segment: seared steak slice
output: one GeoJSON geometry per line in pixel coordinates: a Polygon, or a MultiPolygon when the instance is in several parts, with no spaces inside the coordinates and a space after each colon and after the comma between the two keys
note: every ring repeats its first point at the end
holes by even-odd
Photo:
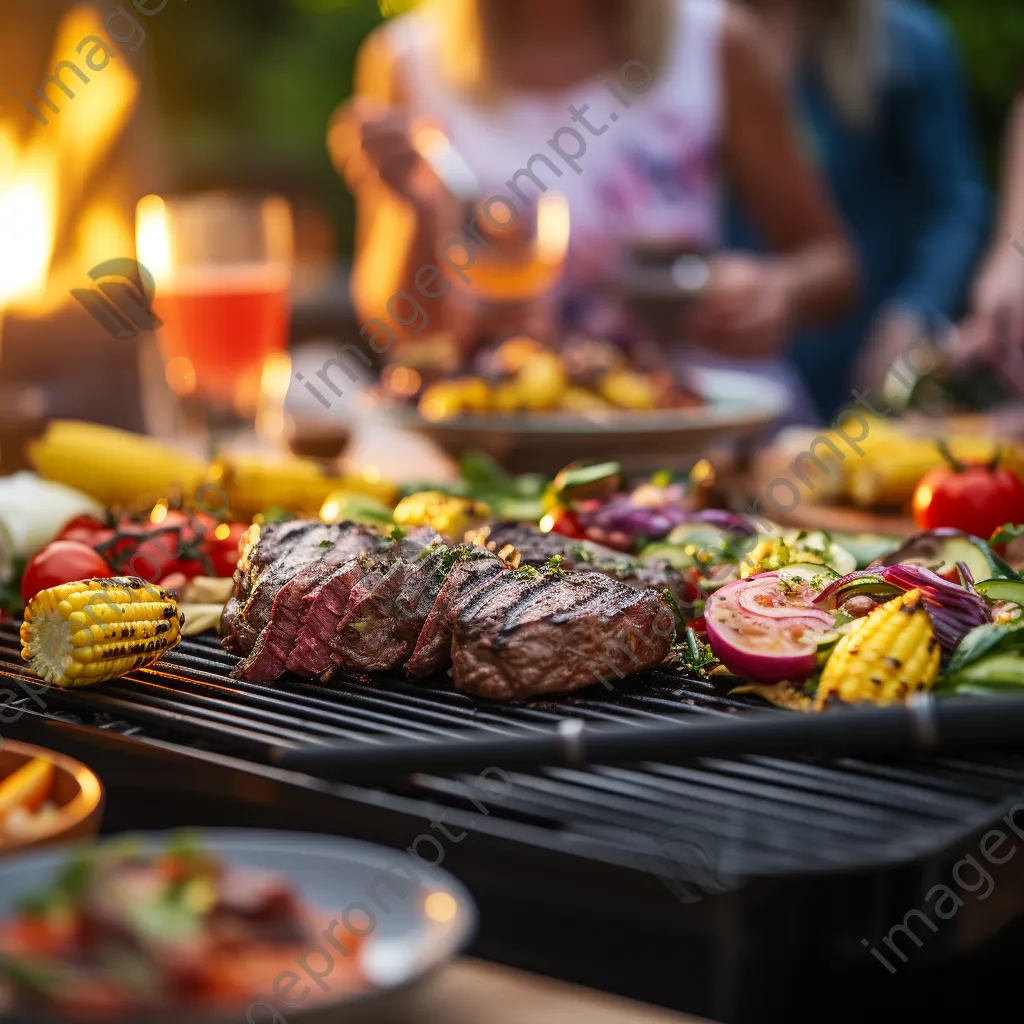
{"type": "Polygon", "coordinates": [[[352,589],[345,617],[338,626],[338,634],[332,646],[332,659],[342,668],[366,672],[388,670],[406,661],[414,647],[459,550],[442,544],[424,550],[416,560],[398,559],[393,564],[365,573],[352,589]]]}
{"type": "Polygon", "coordinates": [[[418,636],[414,650],[405,667],[408,675],[414,678],[421,678],[440,671],[450,664],[452,633],[451,614],[454,608],[496,577],[500,573],[509,571],[506,566],[496,555],[479,546],[461,545],[458,557],[439,592],[418,636]]]}
{"type": "Polygon", "coordinates": [[[302,598],[300,613],[301,624],[297,634],[296,641],[286,663],[288,670],[304,677],[315,678],[332,673],[336,667],[332,661],[330,645],[347,608],[352,587],[362,576],[367,557],[352,559],[323,578],[302,598]]]}
{"type": "Polygon", "coordinates": [[[223,646],[232,653],[249,655],[262,627],[268,620],[277,591],[301,566],[319,558],[321,541],[336,539],[337,529],[313,520],[296,520],[252,528],[246,541],[234,577],[235,590],[233,603],[229,602],[222,620],[223,646]]]}
{"type": "Polygon", "coordinates": [[[261,632],[249,656],[233,669],[231,676],[258,683],[270,683],[276,680],[286,668],[287,660],[295,645],[300,624],[303,599],[324,577],[361,554],[377,549],[381,542],[381,536],[367,527],[353,524],[340,524],[349,530],[333,542],[322,542],[318,559],[301,567],[296,574],[282,586],[273,602],[269,621],[261,632]]]}
{"type": "Polygon", "coordinates": [[[414,559],[428,546],[439,542],[440,536],[431,528],[417,528],[410,531],[399,541],[383,537],[378,548],[348,561],[322,576],[302,596],[299,612],[300,623],[295,642],[287,659],[286,667],[300,676],[327,679],[339,668],[331,658],[332,647],[338,642],[337,629],[347,610],[352,589],[366,574],[390,568],[400,559],[414,559]]]}
{"type": "Polygon", "coordinates": [[[520,571],[507,574],[514,580],[493,585],[474,599],[455,617],[452,656],[454,682],[457,688],[500,701],[550,693],[564,693],[656,666],[668,656],[675,619],[666,602],[654,590],[638,590],[598,573],[554,573],[532,578],[520,571]]]}

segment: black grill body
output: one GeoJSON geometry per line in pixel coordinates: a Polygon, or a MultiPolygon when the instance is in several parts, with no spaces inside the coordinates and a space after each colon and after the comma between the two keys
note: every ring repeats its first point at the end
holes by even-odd
{"type": "Polygon", "coordinates": [[[740,714],[756,702],[725,695],[708,683],[659,672],[555,701],[499,705],[474,700],[439,682],[422,687],[397,678],[346,678],[326,687],[291,678],[270,689],[229,679],[234,661],[211,636],[184,641],[152,668],[84,690],[41,689],[21,668],[16,627],[0,626],[1,729],[4,736],[42,744],[81,758],[99,773],[109,793],[106,830],[208,825],[249,825],[349,835],[415,851],[462,877],[481,905],[482,927],[474,952],[489,958],[725,1022],[856,1019],[879,1005],[945,1013],[954,1005],[953,981],[963,986],[972,1011],[997,994],[1004,956],[1024,915],[1024,851],[997,867],[980,857],[981,838],[995,825],[1024,847],[1024,755],[996,754],[877,763],[851,759],[706,758],[683,767],[664,764],[503,772],[499,763],[483,777],[414,776],[401,785],[366,787],[341,784],[273,767],[274,750],[337,739],[378,744],[408,738],[512,733],[546,728],[568,717],[645,726],[668,716],[740,714]],[[904,961],[880,941],[938,883],[951,886],[963,905],[933,931],[913,917],[911,935],[895,933],[904,961]],[[986,899],[954,883],[954,868],[968,887],[975,878],[961,857],[971,854],[993,878],[986,899]],[[1019,834],[1002,820],[1020,799],[1019,834]],[[870,953],[886,954],[895,974],[870,953]]]}

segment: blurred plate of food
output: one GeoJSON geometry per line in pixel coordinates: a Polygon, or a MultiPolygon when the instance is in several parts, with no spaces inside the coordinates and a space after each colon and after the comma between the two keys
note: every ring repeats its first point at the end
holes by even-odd
{"type": "Polygon", "coordinates": [[[915,495],[926,476],[950,467],[950,459],[965,466],[987,466],[995,464],[1024,479],[1024,445],[1002,429],[1001,421],[980,414],[934,418],[915,416],[886,418],[854,410],[831,427],[783,430],[746,471],[750,498],[760,497],[767,513],[786,526],[856,532],[909,533],[916,529],[913,507],[915,495]],[[793,507],[780,507],[770,500],[769,487],[773,492],[793,507]],[[792,486],[772,485],[780,478],[792,486]]]}
{"type": "Polygon", "coordinates": [[[0,865],[0,1021],[67,1021],[223,1024],[253,1020],[321,1021],[360,1020],[362,1010],[378,1012],[388,999],[401,999],[412,984],[446,963],[465,946],[475,927],[476,911],[466,890],[446,873],[402,853],[339,837],[252,830],[213,830],[190,834],[147,834],[12,859],[0,865]]]}
{"type": "Polygon", "coordinates": [[[0,745],[0,855],[22,851],[27,849],[95,835],[99,829],[103,807],[103,789],[97,776],[81,763],[56,752],[24,743],[9,741],[0,745]]]}
{"type": "Polygon", "coordinates": [[[535,472],[552,474],[573,460],[617,460],[627,472],[645,473],[665,468],[687,468],[712,440],[755,434],[783,413],[786,397],[782,387],[748,372],[695,369],[684,384],[669,372],[635,367],[618,345],[588,338],[572,339],[558,352],[529,337],[514,337],[477,357],[466,372],[453,373],[450,367],[409,355],[384,370],[379,393],[380,413],[405,428],[428,437],[453,459],[470,449],[485,452],[511,473],[535,472]]]}

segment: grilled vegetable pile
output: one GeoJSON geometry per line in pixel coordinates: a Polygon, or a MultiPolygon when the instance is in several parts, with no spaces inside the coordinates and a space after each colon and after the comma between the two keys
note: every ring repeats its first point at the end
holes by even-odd
{"type": "Polygon", "coordinates": [[[995,533],[991,543],[953,529],[928,531],[910,539],[862,568],[840,574],[838,562],[846,569],[850,553],[825,535],[813,537],[813,549],[797,557],[783,540],[761,540],[733,567],[739,577],[719,586],[705,576],[705,614],[708,650],[720,663],[714,674],[743,680],[736,692],[753,692],[780,706],[818,711],[834,706],[859,703],[894,704],[919,691],[982,693],[1024,685],[1024,578],[998,556],[998,543],[1020,532],[1009,524],[995,533]]]}

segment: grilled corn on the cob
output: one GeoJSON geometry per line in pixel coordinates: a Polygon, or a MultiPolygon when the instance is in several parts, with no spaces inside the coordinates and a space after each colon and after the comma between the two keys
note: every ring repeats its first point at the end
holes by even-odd
{"type": "Polygon", "coordinates": [[[831,696],[846,703],[867,702],[885,705],[899,703],[912,691],[930,689],[937,677],[941,652],[919,590],[911,590],[879,607],[857,623],[853,630],[838,642],[823,671],[816,696],[815,709],[820,710],[831,696]]]}
{"type": "Polygon", "coordinates": [[[41,592],[29,602],[21,629],[22,657],[38,675],[48,682],[63,687],[77,687],[118,677],[129,671],[152,663],[180,640],[183,618],[172,595],[134,576],[109,579],[95,579],[65,584],[41,592]]]}

